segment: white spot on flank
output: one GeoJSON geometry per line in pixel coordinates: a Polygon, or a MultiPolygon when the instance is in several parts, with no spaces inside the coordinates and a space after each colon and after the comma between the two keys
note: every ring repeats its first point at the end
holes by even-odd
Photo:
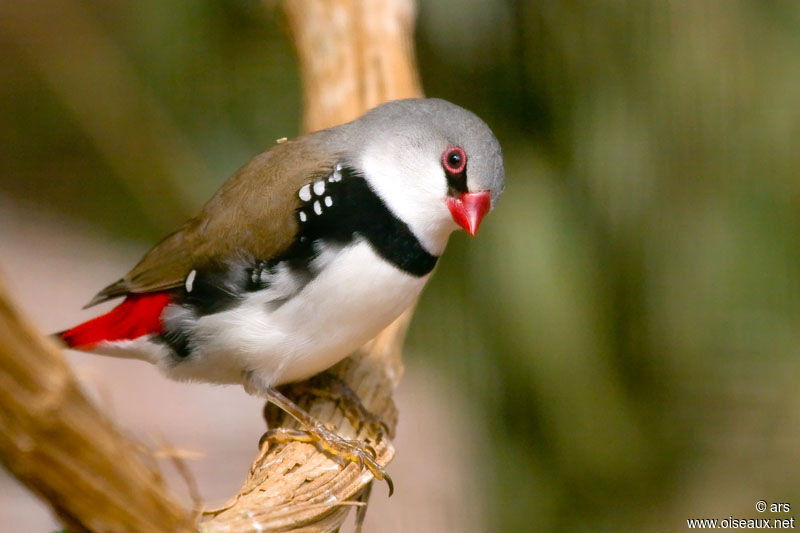
{"type": "Polygon", "coordinates": [[[276,140],[276,143],[281,144],[287,142],[288,138],[287,137],[283,137],[276,140]]]}
{"type": "Polygon", "coordinates": [[[318,215],[321,215],[322,213],[322,209],[321,205],[319,201],[315,201],[313,205],[314,212],[318,215]]]}
{"type": "Polygon", "coordinates": [[[193,285],[196,275],[196,270],[192,270],[187,277],[185,282],[185,286],[187,293],[190,293],[193,289],[193,285]]]}
{"type": "Polygon", "coordinates": [[[323,194],[325,190],[325,185],[324,181],[318,181],[313,184],[313,190],[315,194],[319,196],[323,194]]]}
{"type": "Polygon", "coordinates": [[[299,211],[298,215],[301,222],[306,222],[307,220],[307,216],[305,212],[303,211],[299,211]]]}
{"type": "Polygon", "coordinates": [[[331,207],[333,205],[333,201],[331,197],[332,196],[327,196],[324,198],[324,202],[327,207],[331,207]]]}
{"type": "Polygon", "coordinates": [[[300,189],[298,194],[300,199],[304,201],[309,201],[311,198],[311,186],[310,184],[306,184],[300,189]]]}

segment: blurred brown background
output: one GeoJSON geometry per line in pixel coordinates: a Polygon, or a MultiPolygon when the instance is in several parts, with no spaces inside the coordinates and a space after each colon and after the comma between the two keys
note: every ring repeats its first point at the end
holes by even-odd
{"type": "MultiPolygon", "coordinates": [[[[800,163],[800,3],[727,0],[648,2],[420,0],[417,54],[426,92],[472,109],[492,126],[505,149],[508,185],[506,195],[473,242],[455,234],[411,327],[407,353],[409,371],[398,395],[401,417],[397,460],[389,467],[399,489],[388,502],[381,487],[374,492],[367,531],[675,531],[693,517],[756,517],[755,500],[789,502],[800,509],[800,163]]],[[[18,300],[46,332],[62,328],[90,315],[78,310],[98,289],[117,278],[154,242],[196,209],[234,169],[279,137],[296,135],[301,111],[298,73],[280,9],[256,0],[115,1],[4,2],[0,10],[0,268],[18,300]]],[[[73,365],[97,400],[138,437],[207,453],[190,464],[206,500],[213,505],[236,489],[254,452],[261,425],[258,402],[237,389],[172,383],[144,364],[71,354],[73,365]]],[[[6,477],[0,479],[0,523],[21,531],[51,531],[57,525],[31,497],[6,477]]],[[[179,476],[171,475],[175,490],[186,494],[179,476]]]]}

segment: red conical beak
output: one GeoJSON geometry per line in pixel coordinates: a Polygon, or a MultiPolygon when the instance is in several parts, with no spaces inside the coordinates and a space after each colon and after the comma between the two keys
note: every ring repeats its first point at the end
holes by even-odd
{"type": "Polygon", "coordinates": [[[455,222],[466,230],[471,236],[475,236],[476,233],[482,220],[491,207],[491,199],[488,191],[480,191],[472,193],[463,193],[459,198],[451,197],[447,197],[447,205],[455,222]]]}

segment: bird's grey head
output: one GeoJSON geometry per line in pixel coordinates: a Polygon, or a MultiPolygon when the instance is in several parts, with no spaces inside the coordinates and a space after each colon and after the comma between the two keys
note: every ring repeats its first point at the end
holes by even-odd
{"type": "Polygon", "coordinates": [[[353,162],[364,174],[370,184],[399,218],[405,221],[432,253],[441,253],[450,233],[460,226],[474,235],[483,217],[496,203],[504,189],[504,170],[500,145],[488,126],[474,114],[452,103],[439,99],[408,99],[390,102],[377,107],[358,119],[342,127],[338,133],[353,162]]]}

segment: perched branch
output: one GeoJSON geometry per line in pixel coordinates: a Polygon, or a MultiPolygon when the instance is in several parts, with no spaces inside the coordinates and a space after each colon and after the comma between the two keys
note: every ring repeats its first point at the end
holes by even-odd
{"type": "Polygon", "coordinates": [[[0,460],[15,476],[47,502],[71,531],[176,531],[192,531],[193,518],[166,490],[152,456],[144,446],[133,441],[118,431],[108,419],[84,396],[59,349],[30,326],[11,305],[0,285],[0,430],[0,460]]]}
{"type": "Polygon", "coordinates": [[[290,0],[283,4],[297,48],[304,91],[304,127],[308,132],[340,124],[356,118],[369,109],[385,101],[422,96],[413,50],[413,33],[415,9],[413,0],[290,0]]]}
{"type": "MultiPolygon", "coordinates": [[[[305,130],[315,130],[352,120],[370,108],[384,101],[421,95],[412,46],[414,7],[412,0],[290,0],[283,5],[296,42],[305,92],[305,130]]],[[[364,506],[373,476],[356,464],[342,465],[310,444],[293,442],[272,446],[255,461],[241,491],[222,509],[207,512],[209,519],[201,524],[202,531],[297,531],[336,532],[352,506],[364,506]]],[[[398,416],[391,395],[402,374],[401,347],[411,314],[410,310],[355,355],[334,367],[333,372],[348,383],[369,410],[383,419],[394,433],[398,416]]],[[[357,435],[354,429],[333,402],[319,398],[294,396],[315,417],[350,439],[357,435]]],[[[378,462],[385,467],[396,452],[387,438],[371,443],[377,452],[378,462]]],[[[283,427],[298,427],[287,415],[272,421],[283,427]]],[[[369,436],[363,430],[359,438],[369,441],[369,436]]]]}

